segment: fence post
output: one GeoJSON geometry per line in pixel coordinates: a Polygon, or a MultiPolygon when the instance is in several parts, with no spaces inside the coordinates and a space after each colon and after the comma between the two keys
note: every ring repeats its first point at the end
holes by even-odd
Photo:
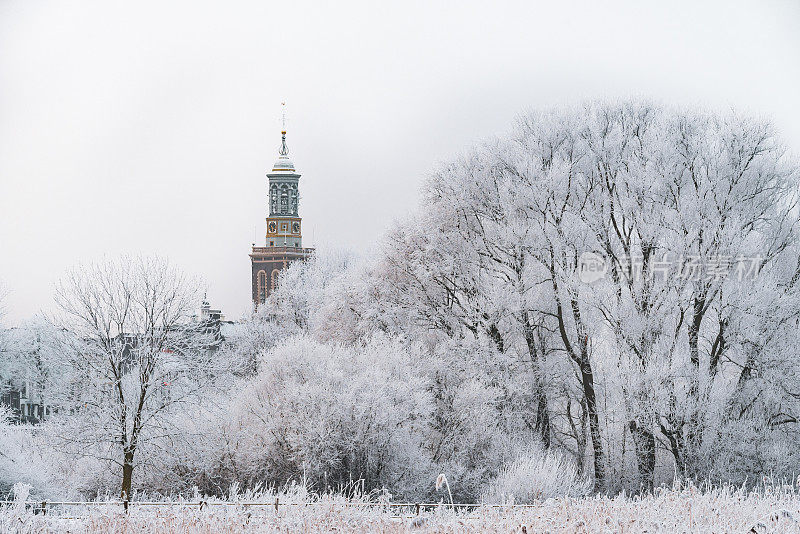
{"type": "Polygon", "coordinates": [[[275,502],[274,507],[275,505],[275,511],[277,515],[279,508],[279,498],[276,496],[275,502]]]}
{"type": "Polygon", "coordinates": [[[420,503],[416,503],[415,508],[416,506],[416,515],[419,516],[420,514],[420,503]]]}

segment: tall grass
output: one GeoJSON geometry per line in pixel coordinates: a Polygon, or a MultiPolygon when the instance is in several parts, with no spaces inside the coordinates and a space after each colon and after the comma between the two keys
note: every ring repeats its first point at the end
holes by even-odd
{"type": "Polygon", "coordinates": [[[72,532],[91,533],[108,532],[156,534],[165,533],[326,532],[355,533],[387,532],[398,533],[412,532],[429,533],[449,532],[484,533],[530,532],[553,532],[665,533],[684,532],[800,533],[800,495],[793,485],[764,486],[754,491],[727,486],[701,490],[691,485],[676,485],[671,488],[659,489],[650,495],[630,497],[624,495],[575,498],[551,498],[528,505],[483,505],[476,508],[452,510],[447,504],[430,510],[423,508],[417,517],[414,507],[391,508],[380,502],[363,497],[359,500],[335,494],[309,495],[298,487],[286,493],[236,494],[228,500],[209,500],[206,506],[199,506],[197,502],[176,501],[169,506],[133,506],[126,516],[119,507],[100,506],[49,510],[46,516],[17,505],[0,507],[0,532],[30,533],[49,532],[72,532]],[[276,510],[272,505],[276,498],[285,505],[276,510]],[[265,506],[254,506],[252,502],[261,502],[265,506]]]}

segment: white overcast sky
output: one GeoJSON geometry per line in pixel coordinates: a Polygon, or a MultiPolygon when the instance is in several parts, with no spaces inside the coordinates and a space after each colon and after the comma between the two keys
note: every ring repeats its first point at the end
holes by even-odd
{"type": "Polygon", "coordinates": [[[772,118],[795,153],[800,154],[800,2],[648,2],[372,2],[108,2],[0,1],[0,284],[6,288],[6,323],[17,323],[52,306],[52,284],[73,264],[125,253],[159,253],[207,281],[209,300],[234,319],[250,309],[249,249],[254,233],[263,245],[267,207],[265,175],[279,148],[280,102],[287,101],[290,153],[300,172],[305,245],[372,249],[392,222],[416,209],[420,184],[437,161],[447,159],[480,138],[504,132],[522,110],[601,97],[644,96],[663,101],[735,108],[772,118]]]}

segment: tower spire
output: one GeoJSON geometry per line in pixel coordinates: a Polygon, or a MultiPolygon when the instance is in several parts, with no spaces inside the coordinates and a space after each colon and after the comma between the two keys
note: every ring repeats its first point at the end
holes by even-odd
{"type": "Polygon", "coordinates": [[[281,102],[282,108],[282,143],[279,152],[280,156],[284,156],[288,155],[288,148],[286,144],[286,121],[285,106],[285,102],[281,102]]]}

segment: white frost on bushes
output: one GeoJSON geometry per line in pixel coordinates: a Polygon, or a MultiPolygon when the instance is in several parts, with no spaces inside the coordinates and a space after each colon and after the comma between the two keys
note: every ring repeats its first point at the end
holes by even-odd
{"type": "Polygon", "coordinates": [[[544,451],[539,448],[533,450],[522,455],[505,467],[501,471],[482,496],[482,503],[511,503],[526,504],[557,497],[580,497],[589,494],[592,488],[591,481],[579,473],[574,463],[555,451],[544,451]]]}

